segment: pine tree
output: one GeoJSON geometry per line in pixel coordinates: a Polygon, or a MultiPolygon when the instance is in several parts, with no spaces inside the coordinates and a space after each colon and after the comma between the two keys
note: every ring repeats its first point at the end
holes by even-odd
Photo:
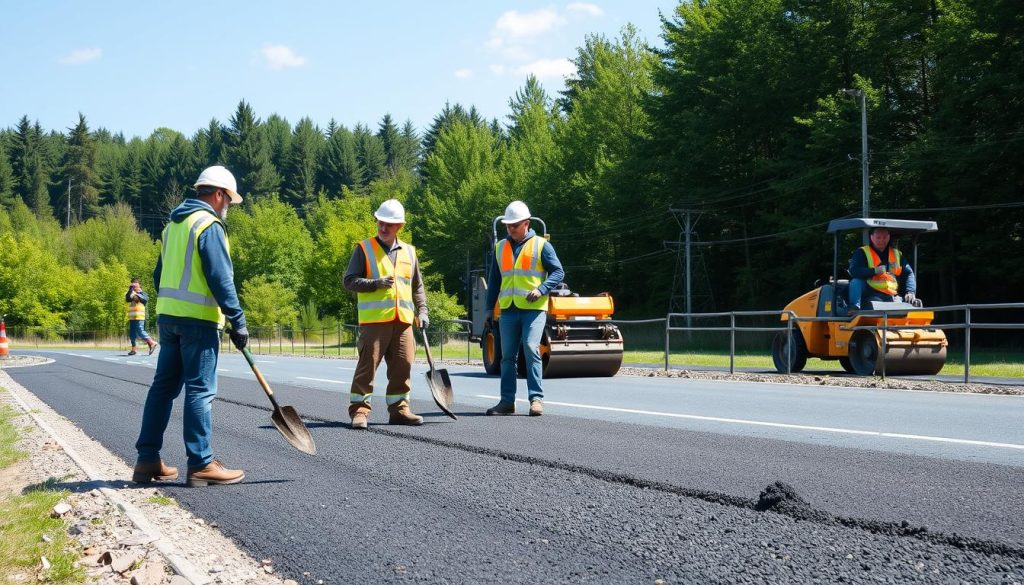
{"type": "Polygon", "coordinates": [[[364,184],[365,173],[358,160],[354,134],[344,126],[338,126],[332,134],[322,153],[319,166],[320,172],[319,183],[329,196],[335,197],[340,193],[343,186],[350,189],[354,189],[364,184]]]}
{"type": "Polygon", "coordinates": [[[62,162],[63,181],[69,185],[64,197],[70,197],[71,201],[64,201],[65,205],[70,204],[72,221],[79,222],[99,212],[99,177],[96,171],[96,144],[89,131],[84,114],[79,113],[79,120],[76,126],[69,129],[70,133],[67,146],[62,162]]]}
{"type": "Polygon", "coordinates": [[[281,179],[271,160],[269,144],[260,122],[256,117],[250,105],[242,99],[231,119],[225,138],[227,150],[228,167],[238,180],[240,190],[258,198],[277,192],[280,186],[281,179]]]}
{"type": "Polygon", "coordinates": [[[357,154],[357,158],[365,173],[365,185],[378,178],[383,176],[387,167],[387,156],[384,149],[383,142],[380,138],[372,134],[366,126],[360,124],[355,127],[354,134],[357,154]]]}
{"type": "Polygon", "coordinates": [[[395,124],[389,112],[384,116],[379,125],[376,136],[381,140],[385,154],[386,166],[393,172],[396,168],[396,149],[400,148],[399,143],[401,138],[399,129],[395,124]]]}
{"type": "Polygon", "coordinates": [[[324,142],[323,136],[319,130],[308,117],[304,117],[297,123],[290,141],[290,149],[286,167],[285,200],[296,206],[303,206],[315,202],[319,189],[317,178],[317,165],[324,142]]]}
{"type": "Polygon", "coordinates": [[[3,141],[0,141],[0,205],[8,207],[14,203],[17,199],[15,195],[14,184],[14,174],[6,152],[3,141]]]}

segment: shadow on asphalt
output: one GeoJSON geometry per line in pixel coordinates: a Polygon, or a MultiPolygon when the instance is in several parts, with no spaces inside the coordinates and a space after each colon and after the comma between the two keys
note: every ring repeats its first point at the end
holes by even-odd
{"type": "MultiPolygon", "coordinates": [[[[154,482],[146,484],[141,484],[123,480],[100,480],[78,481],[74,482],[49,480],[27,486],[21,491],[22,495],[37,491],[48,490],[66,490],[72,493],[85,493],[95,489],[107,488],[115,490],[132,489],[147,489],[158,488],[187,487],[182,476],[177,480],[166,482],[154,482]]],[[[266,480],[246,481],[231,485],[240,486],[260,484],[291,483],[294,479],[279,479],[275,480],[266,480]]]]}

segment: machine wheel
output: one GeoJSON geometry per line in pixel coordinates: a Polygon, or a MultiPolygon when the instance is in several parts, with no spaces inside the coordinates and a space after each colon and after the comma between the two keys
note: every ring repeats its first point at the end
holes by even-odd
{"type": "MultiPolygon", "coordinates": [[[[792,332],[793,344],[790,371],[794,373],[802,371],[806,364],[808,356],[806,346],[799,329],[794,328],[792,332]]],[[[778,372],[782,373],[786,373],[787,369],[788,337],[787,332],[779,332],[774,339],[772,354],[774,364],[778,372]]]]}
{"type": "Polygon", "coordinates": [[[875,335],[871,332],[862,330],[854,333],[849,342],[849,362],[852,369],[852,373],[863,376],[870,376],[875,374],[879,360],[879,346],[875,335]]]}
{"type": "Polygon", "coordinates": [[[481,345],[485,372],[490,375],[500,375],[501,363],[501,346],[498,331],[490,327],[486,327],[481,337],[481,345]]]}
{"type": "Polygon", "coordinates": [[[856,373],[852,365],[848,356],[839,357],[839,361],[843,369],[848,373],[856,373]]]}

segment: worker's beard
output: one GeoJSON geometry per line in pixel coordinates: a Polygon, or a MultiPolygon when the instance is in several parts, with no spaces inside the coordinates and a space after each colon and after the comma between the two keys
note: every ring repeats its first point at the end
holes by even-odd
{"type": "Polygon", "coordinates": [[[226,221],[229,206],[225,205],[218,213],[219,216],[222,221],[226,221]]]}

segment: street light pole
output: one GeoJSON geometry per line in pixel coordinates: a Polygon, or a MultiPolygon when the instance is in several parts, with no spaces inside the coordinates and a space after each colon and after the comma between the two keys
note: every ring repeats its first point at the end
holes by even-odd
{"type": "Polygon", "coordinates": [[[861,111],[861,127],[862,147],[861,152],[862,174],[862,217],[870,217],[869,184],[868,136],[867,131],[866,100],[866,92],[861,89],[844,89],[843,94],[854,96],[859,98],[861,111]]]}

